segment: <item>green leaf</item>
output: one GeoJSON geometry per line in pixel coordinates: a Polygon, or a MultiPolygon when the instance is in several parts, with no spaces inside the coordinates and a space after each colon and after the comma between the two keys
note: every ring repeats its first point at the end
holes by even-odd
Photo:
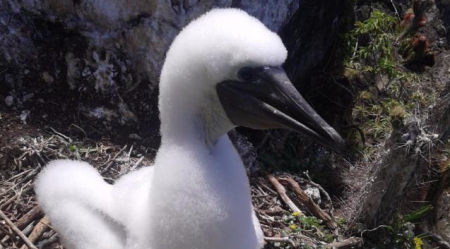
{"type": "Polygon", "coordinates": [[[77,148],[75,145],[68,145],[68,147],[69,151],[74,152],[78,149],[77,148]]]}

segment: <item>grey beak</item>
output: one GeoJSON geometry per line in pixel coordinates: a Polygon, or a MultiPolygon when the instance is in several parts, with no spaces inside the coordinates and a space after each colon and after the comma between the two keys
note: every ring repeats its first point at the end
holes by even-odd
{"type": "Polygon", "coordinates": [[[290,129],[301,133],[311,138],[325,146],[337,152],[341,152],[345,145],[344,141],[340,135],[318,115],[299,93],[292,84],[283,69],[279,67],[261,67],[251,69],[251,76],[246,78],[245,82],[234,80],[226,81],[219,83],[216,87],[216,91],[229,119],[237,126],[243,126],[255,129],[266,129],[281,128],[290,129]]]}

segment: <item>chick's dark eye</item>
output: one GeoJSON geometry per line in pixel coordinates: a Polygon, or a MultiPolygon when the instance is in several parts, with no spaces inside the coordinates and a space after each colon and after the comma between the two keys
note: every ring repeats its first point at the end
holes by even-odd
{"type": "Polygon", "coordinates": [[[239,78],[244,81],[250,81],[254,79],[255,75],[254,69],[249,67],[243,67],[243,68],[239,70],[238,75],[239,78]]]}

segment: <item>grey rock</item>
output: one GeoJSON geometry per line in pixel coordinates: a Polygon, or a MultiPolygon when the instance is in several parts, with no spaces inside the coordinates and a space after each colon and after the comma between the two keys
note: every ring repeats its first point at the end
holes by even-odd
{"type": "Polygon", "coordinates": [[[21,121],[25,124],[27,123],[27,119],[29,116],[31,112],[29,111],[31,110],[23,110],[20,116],[21,121]]]}
{"type": "Polygon", "coordinates": [[[316,187],[315,187],[308,185],[305,191],[304,191],[315,203],[319,204],[321,203],[321,199],[320,190],[316,187]]]}
{"type": "Polygon", "coordinates": [[[5,101],[5,103],[7,107],[11,107],[14,103],[14,99],[13,96],[7,96],[4,101],[5,101]]]}
{"type": "Polygon", "coordinates": [[[129,135],[129,138],[135,140],[142,140],[142,138],[137,134],[133,133],[129,135]]]}
{"type": "Polygon", "coordinates": [[[33,98],[35,94],[33,93],[28,93],[30,94],[26,94],[26,95],[22,97],[22,102],[25,102],[33,98]]]}
{"type": "MultiPolygon", "coordinates": [[[[335,35],[331,30],[335,30],[339,22],[339,8],[328,8],[329,1],[323,0],[314,1],[292,0],[281,1],[271,0],[262,2],[250,0],[188,0],[156,1],[136,0],[131,5],[129,0],[112,0],[108,1],[88,0],[79,1],[65,0],[0,0],[0,59],[0,67],[4,61],[10,68],[3,75],[8,91],[25,92],[38,92],[46,105],[45,112],[49,115],[48,120],[52,120],[52,115],[63,110],[83,115],[89,119],[82,128],[87,130],[93,128],[98,131],[114,131],[134,124],[141,136],[157,140],[159,128],[157,102],[159,76],[166,53],[175,36],[187,23],[213,8],[224,7],[234,7],[243,9],[260,20],[272,30],[281,33],[290,53],[286,68],[295,73],[295,77],[301,78],[305,73],[322,60],[335,35]],[[310,37],[302,37],[302,33],[294,32],[298,27],[305,29],[314,26],[314,35],[310,37]],[[299,25],[304,14],[312,19],[303,25],[299,25]],[[315,49],[301,56],[306,49],[302,45],[309,45],[315,49]],[[45,95],[40,94],[40,89],[44,89],[45,95]],[[302,66],[293,66],[300,61],[302,66]],[[315,26],[315,20],[322,20],[315,26]]],[[[67,122],[78,122],[76,115],[66,115],[67,122]]],[[[41,110],[32,110],[36,117],[42,117],[41,110]]],[[[122,136],[128,137],[129,132],[124,131],[122,136]]]]}
{"type": "Polygon", "coordinates": [[[450,241],[450,191],[446,190],[440,197],[439,199],[438,206],[437,205],[438,209],[436,212],[437,220],[437,229],[442,237],[447,241],[450,241]]]}

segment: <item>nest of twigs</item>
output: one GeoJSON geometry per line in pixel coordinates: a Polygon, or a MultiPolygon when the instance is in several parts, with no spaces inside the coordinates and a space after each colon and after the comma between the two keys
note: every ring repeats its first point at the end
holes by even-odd
{"type": "MultiPolygon", "coordinates": [[[[87,161],[96,167],[107,182],[113,183],[118,177],[143,166],[149,166],[153,162],[133,149],[133,146],[119,146],[107,141],[76,140],[52,129],[48,134],[33,137],[29,136],[17,138],[14,144],[9,148],[12,153],[6,164],[6,169],[2,170],[0,186],[0,248],[63,248],[59,241],[57,233],[53,230],[46,217],[37,204],[33,189],[33,182],[44,165],[51,160],[61,158],[67,158],[87,161]]],[[[254,207],[266,237],[266,248],[341,248],[360,245],[361,241],[355,238],[345,239],[339,236],[339,223],[333,215],[333,207],[331,199],[323,188],[319,185],[306,178],[286,174],[278,175],[258,172],[250,177],[252,195],[254,207]]]]}

